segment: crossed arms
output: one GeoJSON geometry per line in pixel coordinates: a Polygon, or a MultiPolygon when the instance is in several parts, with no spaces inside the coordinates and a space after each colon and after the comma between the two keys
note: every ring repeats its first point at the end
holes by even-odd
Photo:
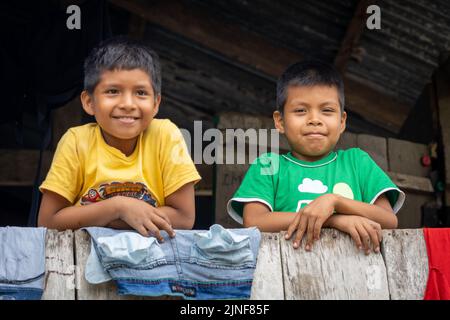
{"type": "Polygon", "coordinates": [[[100,226],[121,229],[134,229],[144,236],[153,235],[161,241],[163,239],[159,230],[165,230],[172,238],[175,234],[173,229],[192,229],[195,218],[194,182],[186,184],[165,198],[165,206],[156,208],[141,200],[122,196],[117,196],[95,203],[83,206],[75,206],[66,199],[58,194],[51,191],[45,190],[43,196],[39,212],[38,225],[60,230],[73,229],[91,226],[100,226]]]}
{"type": "Polygon", "coordinates": [[[370,251],[370,242],[374,251],[378,253],[381,240],[381,229],[392,229],[397,227],[397,219],[386,196],[382,194],[372,205],[333,194],[327,194],[317,198],[297,213],[287,212],[271,212],[267,206],[258,202],[245,203],[243,218],[245,227],[256,226],[263,232],[276,232],[287,230],[286,239],[290,239],[297,230],[293,243],[294,248],[299,248],[302,237],[306,237],[305,250],[311,250],[314,241],[319,239],[321,227],[331,227],[350,234],[359,249],[364,249],[367,255],[370,251]]]}

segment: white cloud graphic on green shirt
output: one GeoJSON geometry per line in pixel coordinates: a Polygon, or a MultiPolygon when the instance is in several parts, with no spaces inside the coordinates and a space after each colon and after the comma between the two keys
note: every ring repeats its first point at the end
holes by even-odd
{"type": "Polygon", "coordinates": [[[320,193],[318,194],[325,193],[328,189],[328,187],[321,182],[323,181],[317,180],[313,180],[309,178],[304,178],[302,182],[303,183],[298,186],[298,191],[305,193],[320,193]]]}

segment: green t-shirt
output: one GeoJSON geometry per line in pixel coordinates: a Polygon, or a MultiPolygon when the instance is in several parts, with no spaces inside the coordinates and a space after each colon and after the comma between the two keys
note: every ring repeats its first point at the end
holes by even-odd
{"type": "Polygon", "coordinates": [[[372,159],[367,153],[358,148],[332,152],[327,156],[315,162],[302,161],[294,157],[290,152],[283,155],[272,153],[263,154],[252,163],[241,184],[232,199],[228,201],[227,208],[229,215],[238,222],[242,224],[243,207],[246,202],[260,202],[266,205],[274,212],[296,212],[321,195],[329,193],[337,194],[355,200],[373,204],[381,194],[386,193],[394,212],[397,213],[403,204],[405,195],[391,180],[386,174],[372,159]]]}

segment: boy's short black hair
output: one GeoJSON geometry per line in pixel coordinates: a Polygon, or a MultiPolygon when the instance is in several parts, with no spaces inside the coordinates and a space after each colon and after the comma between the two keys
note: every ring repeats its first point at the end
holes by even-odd
{"type": "Polygon", "coordinates": [[[161,73],[158,55],[146,44],[126,37],[121,36],[108,39],[104,41],[92,51],[86,59],[84,65],[84,88],[88,93],[92,94],[100,80],[100,77],[103,71],[141,69],[149,75],[156,98],[161,92],[161,73]]]}
{"type": "Polygon", "coordinates": [[[277,82],[277,93],[276,102],[278,111],[283,112],[287,97],[287,89],[291,86],[313,86],[317,85],[334,86],[338,91],[340,107],[341,111],[344,111],[345,100],[344,93],[344,86],[342,78],[338,71],[332,65],[319,60],[308,60],[293,64],[286,69],[277,82]]]}

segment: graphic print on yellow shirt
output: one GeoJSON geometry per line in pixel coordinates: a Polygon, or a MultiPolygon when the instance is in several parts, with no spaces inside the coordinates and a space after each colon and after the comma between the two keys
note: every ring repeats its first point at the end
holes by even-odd
{"type": "Polygon", "coordinates": [[[156,200],[152,198],[152,197],[145,184],[141,183],[127,182],[123,183],[119,182],[113,182],[108,184],[102,184],[98,189],[92,188],[81,198],[80,203],[81,205],[85,205],[93,203],[110,198],[116,196],[122,196],[131,197],[139,200],[143,200],[154,207],[156,207],[156,200]]]}

